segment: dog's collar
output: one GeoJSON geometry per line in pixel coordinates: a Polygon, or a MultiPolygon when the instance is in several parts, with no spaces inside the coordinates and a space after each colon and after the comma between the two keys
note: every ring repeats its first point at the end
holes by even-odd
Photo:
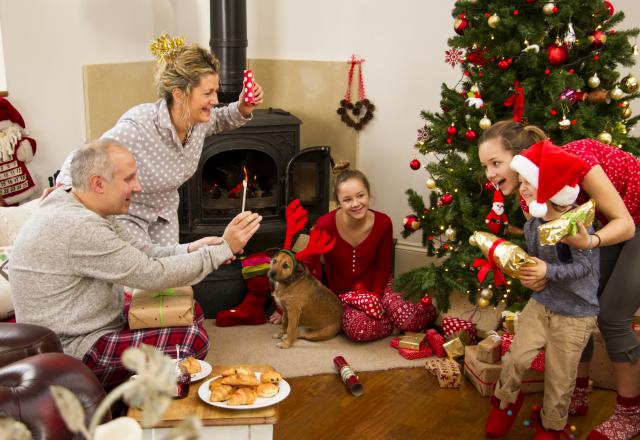
{"type": "Polygon", "coordinates": [[[284,249],[280,249],[276,252],[280,253],[284,253],[288,255],[292,259],[293,263],[293,272],[295,273],[297,266],[298,263],[294,255],[290,250],[284,249]]]}

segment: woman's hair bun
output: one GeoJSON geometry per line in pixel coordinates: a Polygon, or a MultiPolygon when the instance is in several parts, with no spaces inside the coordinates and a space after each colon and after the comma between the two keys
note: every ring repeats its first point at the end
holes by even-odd
{"type": "Polygon", "coordinates": [[[346,160],[338,160],[335,164],[333,168],[333,172],[334,174],[338,174],[342,172],[343,171],[348,170],[350,166],[350,161],[346,160]]]}

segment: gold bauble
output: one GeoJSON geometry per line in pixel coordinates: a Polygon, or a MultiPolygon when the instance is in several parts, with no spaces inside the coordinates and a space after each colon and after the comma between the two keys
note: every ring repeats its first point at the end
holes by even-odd
{"type": "Polygon", "coordinates": [[[636,78],[630,74],[621,80],[621,85],[623,90],[627,93],[635,93],[638,89],[638,82],[636,78]]]}
{"type": "Polygon", "coordinates": [[[630,107],[623,108],[621,114],[624,119],[627,119],[631,117],[632,113],[632,111],[630,107]]]}
{"type": "Polygon", "coordinates": [[[600,79],[598,78],[597,73],[595,74],[589,78],[588,77],[587,83],[589,86],[590,87],[595,89],[596,88],[600,85],[600,79]]]}
{"type": "Polygon", "coordinates": [[[571,128],[571,121],[565,117],[563,119],[558,122],[558,127],[562,130],[567,130],[571,128]]]}
{"type": "Polygon", "coordinates": [[[609,133],[605,131],[601,132],[597,135],[598,142],[599,141],[604,144],[611,144],[612,140],[612,135],[609,133]]]}
{"type": "Polygon", "coordinates": [[[620,100],[624,95],[624,93],[622,89],[619,88],[621,87],[615,86],[609,93],[611,98],[615,100],[620,100]]]}
{"type": "Polygon", "coordinates": [[[454,228],[450,227],[449,227],[445,230],[444,234],[448,241],[454,241],[456,238],[456,231],[454,228]]]}
{"type": "Polygon", "coordinates": [[[544,14],[547,15],[551,15],[554,13],[554,9],[556,6],[557,5],[553,2],[549,2],[545,4],[542,9],[544,14]]]}
{"type": "Polygon", "coordinates": [[[486,299],[481,297],[477,301],[477,305],[481,308],[486,308],[490,305],[489,300],[486,299]]]}
{"type": "Polygon", "coordinates": [[[426,188],[430,189],[431,190],[435,189],[437,186],[437,184],[435,180],[431,178],[428,178],[426,182],[426,188]]]}
{"type": "Polygon", "coordinates": [[[488,20],[488,24],[491,28],[496,29],[498,26],[501,20],[499,16],[495,13],[489,17],[488,20]]]}
{"type": "Polygon", "coordinates": [[[625,109],[623,108],[628,108],[630,104],[629,101],[625,100],[626,101],[622,101],[619,103],[619,107],[625,109]]]}
{"type": "Polygon", "coordinates": [[[479,127],[483,130],[485,130],[491,127],[492,123],[490,119],[488,117],[484,116],[479,122],[479,127]]]}
{"type": "Polygon", "coordinates": [[[485,288],[481,290],[480,294],[481,298],[488,300],[490,300],[493,296],[493,292],[492,290],[488,288],[485,288]]]}
{"type": "Polygon", "coordinates": [[[478,244],[473,234],[469,237],[468,241],[471,246],[476,247],[478,246],[478,244]]]}
{"type": "Polygon", "coordinates": [[[627,134],[627,127],[624,123],[620,122],[618,122],[614,128],[614,130],[617,134],[618,133],[625,135],[627,134]]]}

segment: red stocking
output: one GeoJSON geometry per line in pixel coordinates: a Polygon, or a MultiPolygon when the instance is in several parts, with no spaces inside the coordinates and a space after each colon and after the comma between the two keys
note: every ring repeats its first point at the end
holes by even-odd
{"type": "Polygon", "coordinates": [[[267,319],[263,308],[270,297],[270,285],[267,275],[261,275],[245,280],[246,284],[247,292],[242,303],[233,309],[218,312],[216,316],[216,325],[221,327],[239,325],[257,325],[266,323],[267,319]]]}

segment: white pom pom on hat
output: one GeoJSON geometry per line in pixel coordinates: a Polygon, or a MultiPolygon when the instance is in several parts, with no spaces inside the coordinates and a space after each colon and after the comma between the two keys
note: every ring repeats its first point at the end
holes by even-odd
{"type": "Polygon", "coordinates": [[[588,165],[579,157],[555,145],[548,140],[544,140],[533,145],[521,154],[514,156],[510,164],[510,168],[518,173],[533,186],[537,189],[537,196],[535,201],[530,204],[529,213],[535,217],[544,217],[547,212],[546,202],[549,200],[556,204],[564,206],[572,204],[577,198],[580,192],[579,181],[589,169],[588,165]]]}

